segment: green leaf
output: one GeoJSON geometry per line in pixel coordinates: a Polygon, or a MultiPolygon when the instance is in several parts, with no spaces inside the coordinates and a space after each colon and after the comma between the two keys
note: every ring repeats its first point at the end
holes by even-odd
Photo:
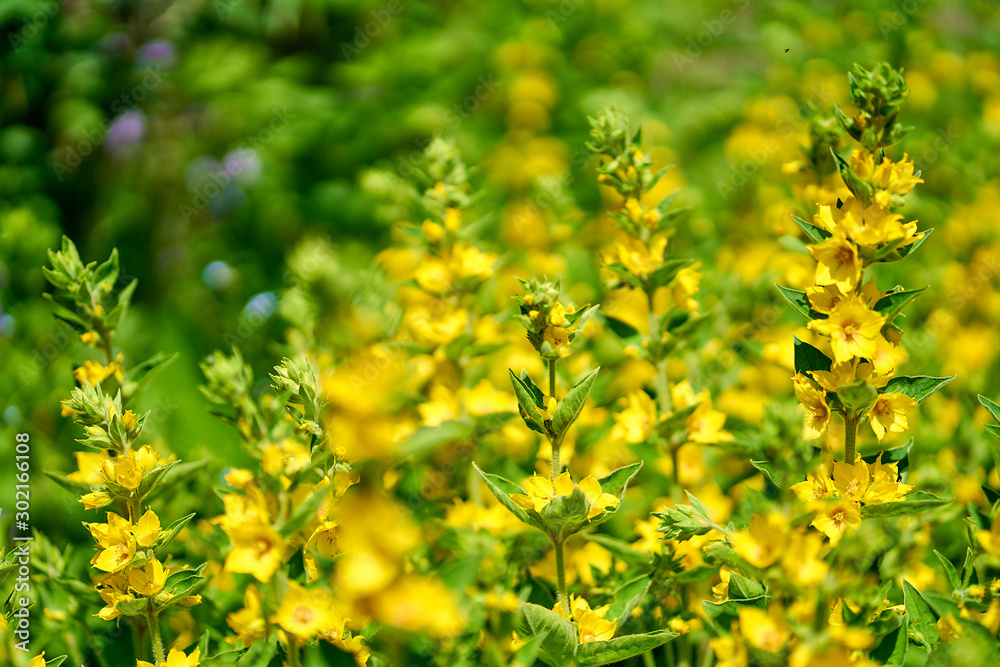
{"type": "Polygon", "coordinates": [[[732,571],[729,582],[728,591],[729,598],[735,601],[744,601],[755,600],[766,595],[766,591],[763,585],[755,581],[744,576],[737,571],[732,571]]]}
{"type": "Polygon", "coordinates": [[[711,618],[716,619],[722,616],[729,616],[734,617],[738,616],[739,610],[742,608],[752,607],[760,609],[766,609],[767,601],[767,595],[762,595],[758,597],[741,600],[734,600],[732,599],[719,603],[703,600],[702,604],[708,614],[711,618]]]}
{"type": "Polygon", "coordinates": [[[911,290],[902,290],[894,292],[883,297],[874,305],[874,310],[886,317],[887,321],[891,322],[895,316],[899,314],[903,309],[907,305],[917,297],[920,293],[924,292],[926,288],[911,290]]]}
{"type": "Polygon", "coordinates": [[[927,603],[921,595],[908,581],[903,580],[904,606],[909,620],[917,634],[917,639],[929,648],[941,640],[936,625],[936,618],[927,603]]]}
{"type": "Polygon", "coordinates": [[[148,503],[179,484],[194,477],[200,470],[211,463],[211,459],[204,458],[199,460],[178,462],[173,462],[165,472],[157,485],[145,495],[144,501],[148,503]]]}
{"type": "Polygon", "coordinates": [[[640,461],[639,462],[618,468],[605,477],[598,480],[601,486],[603,492],[621,496],[628,484],[641,468],[644,462],[640,461]]]}
{"type": "Polygon", "coordinates": [[[861,517],[866,518],[883,518],[914,514],[937,508],[953,502],[948,499],[942,499],[925,492],[918,492],[908,496],[907,500],[877,504],[864,505],[861,510],[861,517]]]}
{"type": "Polygon", "coordinates": [[[680,271],[694,264],[695,259],[675,259],[666,261],[651,273],[648,278],[649,289],[653,290],[671,283],[680,271]]]}
{"type": "Polygon", "coordinates": [[[998,404],[983,395],[977,395],[980,402],[999,423],[1000,421],[1000,404],[998,404]]]}
{"type": "Polygon", "coordinates": [[[115,608],[121,615],[131,617],[145,615],[148,605],[148,598],[134,598],[130,599],[120,600],[116,603],[115,608]]]}
{"type": "Polygon", "coordinates": [[[175,521],[168,526],[167,529],[161,532],[153,547],[155,555],[159,555],[176,537],[179,533],[197,513],[192,513],[175,521]]]}
{"type": "Polygon", "coordinates": [[[526,423],[530,427],[535,426],[534,430],[540,430],[544,428],[544,420],[539,410],[539,406],[535,403],[534,396],[522,380],[509,369],[509,373],[522,415],[526,423]]]}
{"type": "Polygon", "coordinates": [[[796,372],[825,371],[830,371],[832,360],[815,347],[793,336],[794,346],[794,367],[796,372]]]}
{"type": "Polygon", "coordinates": [[[903,667],[909,646],[908,631],[908,619],[904,616],[900,625],[893,630],[884,635],[869,656],[886,667],[903,667]]]}
{"type": "Polygon", "coordinates": [[[600,306],[598,304],[587,309],[580,314],[577,324],[573,332],[569,336],[570,343],[579,335],[583,332],[584,328],[589,321],[598,310],[600,306]]]}
{"type": "Polygon", "coordinates": [[[104,323],[106,327],[112,330],[116,329],[127,312],[132,296],[138,284],[138,279],[133,279],[119,294],[117,300],[117,304],[107,315],[104,319],[104,323]]]}
{"type": "Polygon", "coordinates": [[[800,314],[808,320],[816,319],[805,291],[800,291],[785,287],[775,283],[775,286],[788,303],[800,314]]]}
{"type": "Polygon", "coordinates": [[[150,382],[155,375],[167,365],[179,357],[177,353],[169,355],[158,352],[151,357],[133,367],[124,375],[122,385],[122,392],[124,400],[128,401],[150,382]]]}
{"type": "Polygon", "coordinates": [[[881,393],[900,393],[910,397],[919,402],[938,390],[957,376],[953,375],[948,377],[910,376],[898,376],[891,379],[885,386],[881,393]]]}
{"type": "Polygon", "coordinates": [[[860,201],[866,206],[870,205],[873,201],[874,191],[872,185],[861,179],[851,170],[849,163],[845,160],[831,147],[831,151],[835,159],[838,169],[845,184],[855,196],[860,201]]]}
{"type": "Polygon", "coordinates": [[[629,619],[632,611],[636,608],[643,598],[651,585],[650,575],[643,575],[621,585],[613,594],[613,600],[605,617],[609,619],[614,618],[616,622],[616,629],[620,629],[625,621],[629,619]]]}
{"type": "Polygon", "coordinates": [[[961,580],[954,566],[947,557],[945,557],[942,553],[935,549],[934,552],[942,567],[946,575],[952,592],[962,589],[961,580]]]}
{"type": "Polygon", "coordinates": [[[531,393],[535,401],[535,404],[539,406],[543,406],[544,399],[544,395],[540,388],[538,388],[530,378],[526,370],[522,369],[519,377],[531,393]]]}
{"type": "Polygon", "coordinates": [[[317,512],[325,499],[330,493],[330,487],[322,487],[313,491],[310,496],[299,504],[284,523],[276,527],[284,538],[290,538],[316,517],[317,512]]]}
{"type": "Polygon", "coordinates": [[[548,663],[557,667],[568,664],[572,661],[577,642],[576,631],[571,622],[565,618],[546,608],[532,603],[523,603],[521,608],[532,634],[545,634],[546,638],[542,642],[539,652],[539,656],[548,663]]]}
{"type": "Polygon", "coordinates": [[[473,462],[472,466],[483,479],[494,496],[523,523],[546,531],[545,526],[537,519],[529,514],[510,499],[511,494],[524,494],[524,490],[517,485],[502,477],[484,472],[473,462]]]}
{"type": "Polygon", "coordinates": [[[46,666],[59,667],[67,658],[66,654],[52,659],[45,662],[46,666]]]}
{"type": "Polygon", "coordinates": [[[69,479],[67,476],[60,473],[43,470],[42,472],[48,477],[60,486],[65,489],[76,495],[84,495],[93,492],[93,486],[85,483],[69,479]]]}
{"type": "Polygon", "coordinates": [[[677,637],[678,633],[668,630],[661,630],[643,634],[626,635],[604,642],[599,641],[582,643],[577,646],[575,657],[575,664],[579,667],[589,667],[612,664],[643,654],[668,642],[677,637]]]}
{"type": "Polygon", "coordinates": [[[913,446],[914,442],[912,438],[903,445],[881,452],[861,457],[869,464],[874,464],[881,457],[881,463],[886,464],[897,463],[897,468],[898,472],[904,472],[908,467],[909,462],[908,455],[913,446]]]}
{"type": "Polygon", "coordinates": [[[109,283],[113,284],[117,279],[119,274],[119,258],[117,248],[112,251],[109,259],[97,267],[94,271],[92,283],[95,287],[99,287],[103,283],[109,283]]]}
{"type": "Polygon", "coordinates": [[[934,228],[930,228],[922,231],[924,236],[908,245],[898,249],[896,252],[900,259],[907,257],[915,251],[924,243],[934,230],[934,228]]]}
{"type": "Polygon", "coordinates": [[[399,455],[404,458],[412,456],[418,458],[428,455],[440,445],[445,443],[470,437],[474,430],[474,423],[467,419],[457,419],[444,422],[436,426],[422,426],[415,430],[413,434],[399,445],[399,455]]]}
{"type": "MultiPolygon", "coordinates": [[[[271,639],[264,641],[258,641],[251,645],[240,657],[234,664],[238,667],[268,667],[278,653],[277,642],[277,638],[275,634],[271,639]]],[[[205,661],[206,665],[213,663],[205,661]]]]}
{"type": "Polygon", "coordinates": [[[545,632],[537,634],[525,643],[514,655],[510,664],[513,667],[530,667],[535,664],[540,648],[548,633],[545,632]]]}
{"type": "Polygon", "coordinates": [[[552,422],[552,428],[557,437],[563,437],[571,425],[576,421],[585,405],[600,368],[598,367],[578,382],[559,403],[553,415],[552,422]]]}
{"type": "Polygon", "coordinates": [[[630,339],[638,335],[638,330],[631,325],[623,321],[602,313],[602,320],[605,326],[612,330],[618,337],[624,340],[630,339]]]}
{"type": "Polygon", "coordinates": [[[821,243],[823,240],[832,236],[829,232],[806,221],[793,214],[792,217],[793,219],[805,233],[809,240],[815,243],[821,243]]]}
{"type": "Polygon", "coordinates": [[[686,490],[686,494],[692,506],[698,515],[706,521],[711,522],[713,521],[711,514],[707,507],[692,494],[686,490]]]}

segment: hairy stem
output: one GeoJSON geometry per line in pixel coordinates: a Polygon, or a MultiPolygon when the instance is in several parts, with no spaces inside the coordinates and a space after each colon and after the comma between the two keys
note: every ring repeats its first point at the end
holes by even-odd
{"type": "Polygon", "coordinates": [[[159,627],[158,616],[158,612],[150,606],[147,616],[147,620],[149,627],[152,647],[154,658],[154,662],[158,664],[166,661],[166,658],[159,627]]]}
{"type": "Polygon", "coordinates": [[[558,539],[554,539],[555,555],[556,561],[558,594],[557,595],[557,602],[563,605],[563,607],[567,614],[571,613],[565,578],[564,551],[564,546],[562,541],[558,539]]]}
{"type": "Polygon", "coordinates": [[[299,653],[299,646],[294,636],[288,634],[288,663],[289,667],[300,667],[301,663],[299,653]]]}
{"type": "Polygon", "coordinates": [[[856,454],[856,439],[858,423],[858,416],[852,412],[845,413],[845,452],[844,461],[850,465],[854,465],[856,454]]]}
{"type": "MultiPolygon", "coordinates": [[[[550,437],[550,444],[552,452],[551,480],[554,486],[556,477],[561,473],[560,449],[561,445],[561,438],[558,442],[555,437],[550,437]]],[[[556,359],[548,359],[549,381],[549,396],[555,400],[556,382],[556,359]]]]}

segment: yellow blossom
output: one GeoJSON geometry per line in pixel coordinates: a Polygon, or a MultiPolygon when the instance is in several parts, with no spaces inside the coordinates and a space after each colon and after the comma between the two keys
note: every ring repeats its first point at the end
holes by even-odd
{"type": "Polygon", "coordinates": [[[826,320],[810,320],[808,327],[822,334],[830,336],[835,362],[846,362],[858,357],[869,359],[874,356],[879,333],[886,320],[884,316],[868,309],[860,297],[853,296],[839,302],[826,320]]]}
{"type": "Polygon", "coordinates": [[[786,645],[791,635],[789,628],[777,611],[767,611],[752,607],[741,607],[739,611],[740,630],[750,644],[759,649],[774,653],[780,652],[786,645]]]}
{"type": "Polygon", "coordinates": [[[880,442],[888,432],[904,432],[908,427],[906,414],[917,406],[917,402],[911,397],[898,393],[880,394],[868,414],[868,416],[872,429],[880,442]]]}
{"type": "Polygon", "coordinates": [[[843,498],[830,503],[819,503],[815,506],[817,513],[811,524],[827,536],[832,544],[837,544],[847,530],[856,530],[861,524],[860,504],[852,500],[843,498]]]}
{"type": "Polygon", "coordinates": [[[323,632],[331,632],[338,637],[343,631],[343,622],[334,607],[333,597],[327,589],[318,587],[307,589],[293,581],[291,581],[272,620],[286,632],[301,640],[308,640],[323,632]]]}
{"type": "Polygon", "coordinates": [[[832,236],[818,244],[809,245],[808,249],[817,262],[815,281],[820,285],[835,285],[843,294],[851,291],[860,279],[863,266],[855,245],[839,228],[832,236]]]}
{"type": "Polygon", "coordinates": [[[793,388],[796,396],[807,414],[803,427],[803,439],[808,440],[813,440],[823,435],[827,428],[831,416],[831,412],[826,400],[825,392],[817,389],[805,376],[800,373],[793,377],[793,388]]]}
{"type": "MultiPolygon", "coordinates": [[[[155,667],[198,667],[200,658],[200,648],[196,648],[190,655],[186,655],[182,650],[176,648],[172,648],[167,656],[167,661],[158,663],[155,667]]],[[[153,664],[146,661],[138,660],[137,667],[154,667],[153,664]]]]}
{"type": "Polygon", "coordinates": [[[759,568],[766,568],[778,561],[782,557],[787,545],[787,521],[783,515],[772,513],[766,516],[756,514],[752,516],[748,530],[735,533],[731,539],[737,554],[753,566],[759,568]]]}

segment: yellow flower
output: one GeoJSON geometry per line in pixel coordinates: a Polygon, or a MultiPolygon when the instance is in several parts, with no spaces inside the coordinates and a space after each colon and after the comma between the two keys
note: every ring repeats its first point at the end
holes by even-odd
{"type": "Polygon", "coordinates": [[[822,535],[812,531],[797,531],[791,535],[789,545],[782,558],[782,568],[790,581],[804,589],[813,589],[817,587],[825,580],[830,568],[829,563],[823,560],[825,552],[822,535]]]}
{"type": "Polygon", "coordinates": [[[578,485],[587,498],[590,508],[588,514],[588,520],[618,506],[619,500],[617,496],[603,492],[600,484],[597,479],[592,476],[587,476],[578,485]]]}
{"type": "Polygon", "coordinates": [[[573,494],[574,485],[568,472],[564,472],[556,478],[554,484],[547,478],[535,474],[525,482],[524,487],[528,494],[512,494],[510,499],[523,509],[540,513],[557,495],[562,496],[573,494]]]}
{"type": "Polygon", "coordinates": [[[45,667],[46,662],[44,657],[45,655],[45,651],[42,651],[40,654],[32,658],[28,663],[28,667],[45,667]]]}
{"type": "Polygon", "coordinates": [[[748,656],[746,647],[739,633],[738,624],[733,622],[730,635],[713,638],[708,643],[715,654],[717,667],[748,667],[748,656]]]}
{"type": "Polygon", "coordinates": [[[136,568],[132,569],[128,572],[129,584],[129,588],[139,595],[146,597],[152,597],[162,590],[167,578],[168,574],[164,569],[159,561],[154,557],[142,569],[136,568]]]}
{"type": "Polygon", "coordinates": [[[739,556],[755,567],[760,568],[766,568],[778,561],[787,547],[787,520],[782,515],[775,513],[765,516],[757,514],[752,515],[748,530],[735,533],[731,539],[734,548],[739,556]]]}
{"type": "Polygon", "coordinates": [[[1000,556],[1000,515],[992,521],[990,531],[981,530],[977,530],[975,534],[977,539],[984,550],[993,555],[1000,556]]]}
{"type": "Polygon", "coordinates": [[[689,441],[706,444],[733,441],[733,435],[721,429],[725,425],[726,415],[719,411],[713,409],[711,399],[706,395],[692,414],[685,420],[685,427],[688,432],[689,441]]]}
{"type": "Polygon", "coordinates": [[[835,362],[846,362],[858,357],[869,359],[875,355],[877,337],[886,320],[884,316],[868,309],[859,296],[853,296],[843,300],[834,307],[829,317],[824,320],[813,320],[808,323],[809,328],[822,334],[830,336],[835,362]]]}
{"type": "Polygon", "coordinates": [[[806,440],[812,440],[821,436],[826,430],[832,413],[826,401],[825,391],[818,390],[805,376],[800,373],[793,376],[793,386],[795,394],[806,413],[802,437],[806,440]]]}
{"type": "Polygon", "coordinates": [[[571,615],[567,615],[561,602],[556,604],[554,611],[565,618],[574,620],[576,626],[580,643],[587,643],[597,641],[608,641],[613,638],[616,628],[616,619],[606,620],[605,616],[611,606],[609,604],[592,610],[587,600],[581,597],[572,596],[570,600],[571,615]]]}
{"type": "Polygon", "coordinates": [[[320,523],[311,534],[303,550],[303,559],[309,582],[315,581],[320,575],[314,552],[326,559],[330,559],[339,553],[336,531],[337,522],[327,520],[320,523]]]}
{"type": "Polygon", "coordinates": [[[443,260],[436,258],[432,258],[424,261],[417,269],[415,273],[414,278],[420,287],[429,292],[436,294],[443,294],[451,289],[452,279],[452,274],[443,260]]]}
{"type": "Polygon", "coordinates": [[[251,520],[223,528],[232,541],[232,547],[225,561],[225,570],[234,573],[250,573],[261,583],[267,583],[284,560],[285,542],[281,535],[268,522],[251,520]]]}
{"type": "Polygon", "coordinates": [[[820,285],[808,287],[805,291],[812,310],[824,314],[829,314],[832,310],[845,296],[840,290],[836,283],[820,285]]]}
{"type": "Polygon", "coordinates": [[[851,291],[860,279],[863,266],[855,245],[839,228],[833,235],[821,243],[809,245],[808,249],[817,262],[815,279],[818,285],[835,285],[843,294],[851,291]]]}
{"type": "Polygon", "coordinates": [[[484,252],[474,246],[468,245],[456,244],[452,249],[449,265],[451,272],[460,279],[474,278],[482,280],[490,277],[493,273],[493,265],[498,258],[497,254],[484,252]]]}
{"type": "Polygon", "coordinates": [[[543,336],[544,341],[550,344],[557,353],[560,358],[565,358],[571,355],[570,348],[569,332],[566,328],[550,326],[545,329],[543,336]]]}
{"type": "Polygon", "coordinates": [[[81,342],[88,345],[93,345],[97,343],[100,339],[97,333],[91,332],[86,332],[80,335],[81,342]]]}
{"type": "Polygon", "coordinates": [[[234,643],[238,641],[243,641],[245,645],[249,645],[263,638],[266,633],[266,624],[262,612],[262,597],[256,585],[251,584],[247,589],[244,596],[244,607],[238,611],[228,614],[226,621],[230,628],[238,635],[234,638],[226,638],[229,642],[234,643]]]}
{"type": "Polygon", "coordinates": [[[85,509],[97,509],[108,505],[113,501],[113,497],[108,492],[93,492],[82,496],[78,500],[84,505],[85,509]]]}
{"type": "Polygon", "coordinates": [[[703,264],[699,261],[694,264],[679,270],[671,284],[671,294],[677,307],[693,315],[698,313],[699,302],[692,298],[697,293],[701,278],[700,268],[703,264]]]}
{"type": "Polygon", "coordinates": [[[792,486],[791,489],[802,502],[810,502],[825,499],[832,496],[835,490],[832,481],[825,468],[819,472],[808,473],[806,481],[798,483],[792,486]]]}
{"type": "Polygon", "coordinates": [[[282,598],[280,605],[272,620],[288,633],[302,640],[308,640],[323,632],[330,632],[337,637],[343,632],[343,622],[334,607],[333,597],[327,589],[323,588],[306,589],[292,580],[288,589],[282,598]]]}
{"type": "Polygon", "coordinates": [[[860,459],[852,465],[845,462],[835,462],[833,468],[833,476],[834,486],[841,495],[857,502],[861,501],[869,485],[870,479],[867,462],[860,459]]]}
{"type": "Polygon", "coordinates": [[[614,242],[611,252],[603,253],[602,258],[604,262],[610,264],[619,263],[631,274],[641,279],[645,278],[662,264],[667,241],[666,237],[660,236],[649,246],[637,238],[627,236],[624,240],[614,242]]]}
{"type": "Polygon", "coordinates": [[[844,497],[831,503],[817,504],[817,514],[811,524],[827,536],[833,544],[837,544],[847,530],[855,530],[861,525],[860,504],[844,497]]]}
{"type": "Polygon", "coordinates": [[[792,634],[783,618],[775,611],[767,611],[752,607],[741,607],[739,611],[740,630],[752,646],[768,652],[777,653],[783,650],[792,634]]]}
{"type": "Polygon", "coordinates": [[[644,391],[639,389],[629,393],[627,397],[627,407],[620,412],[613,415],[614,423],[610,435],[613,440],[634,444],[644,442],[651,436],[656,420],[657,410],[654,400],[644,391]]]}
{"type": "Polygon", "coordinates": [[[917,402],[911,397],[898,393],[880,394],[868,414],[869,419],[872,429],[880,442],[888,432],[904,432],[908,426],[906,414],[917,406],[917,402]]]}
{"type": "Polygon", "coordinates": [[[153,664],[146,661],[138,660],[137,667],[198,667],[200,656],[200,648],[196,648],[190,655],[186,655],[183,651],[176,648],[172,648],[169,653],[165,662],[161,662],[154,666],[153,664]]]}
{"type": "Polygon", "coordinates": [[[91,485],[102,484],[104,481],[102,466],[104,461],[107,457],[107,450],[101,450],[98,452],[74,452],[77,462],[78,470],[68,475],[69,479],[91,485]]]}
{"type": "Polygon", "coordinates": [[[124,379],[122,368],[123,354],[118,354],[116,359],[106,366],[91,360],[85,361],[82,366],[74,370],[74,377],[79,384],[88,384],[96,386],[113,374],[120,383],[124,379]]]}

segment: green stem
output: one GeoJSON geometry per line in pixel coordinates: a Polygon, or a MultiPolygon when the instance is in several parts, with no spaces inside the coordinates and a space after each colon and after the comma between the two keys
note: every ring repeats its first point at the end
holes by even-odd
{"type": "MultiPolygon", "coordinates": [[[[556,438],[550,437],[550,444],[552,452],[551,463],[551,473],[550,477],[553,485],[557,476],[561,473],[561,466],[560,455],[561,439],[557,440],[556,438]]],[[[551,358],[548,362],[549,376],[549,396],[555,399],[556,385],[556,360],[551,358]]]]}
{"type": "Polygon", "coordinates": [[[299,647],[294,637],[288,634],[288,649],[289,667],[300,667],[301,663],[299,653],[299,647]]]}
{"type": "Polygon", "coordinates": [[[549,378],[549,396],[555,398],[556,386],[556,360],[551,358],[548,362],[549,378]]]}
{"type": "Polygon", "coordinates": [[[646,653],[642,654],[642,656],[644,667],[655,667],[655,662],[653,656],[652,651],[647,651],[646,653]]]}
{"type": "Polygon", "coordinates": [[[152,648],[154,656],[154,662],[158,664],[166,661],[166,658],[158,621],[158,612],[150,606],[147,616],[147,621],[149,626],[151,639],[152,648]]]}
{"type": "Polygon", "coordinates": [[[850,465],[854,465],[856,454],[856,439],[858,424],[858,416],[850,411],[845,414],[845,449],[844,462],[850,465]]]}
{"type": "Polygon", "coordinates": [[[556,539],[553,540],[555,550],[557,577],[557,585],[558,589],[557,598],[557,602],[562,604],[567,615],[571,613],[567,591],[565,577],[564,552],[563,541],[556,539]]]}

